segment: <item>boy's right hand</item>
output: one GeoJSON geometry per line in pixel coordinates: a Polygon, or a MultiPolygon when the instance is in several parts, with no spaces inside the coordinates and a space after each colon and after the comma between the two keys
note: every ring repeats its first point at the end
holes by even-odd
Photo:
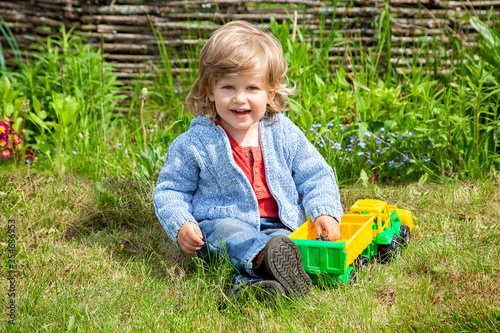
{"type": "Polygon", "coordinates": [[[184,252],[188,254],[193,254],[197,251],[201,249],[204,244],[202,233],[199,227],[196,223],[191,222],[187,222],[183,224],[179,231],[177,239],[179,245],[184,252]]]}

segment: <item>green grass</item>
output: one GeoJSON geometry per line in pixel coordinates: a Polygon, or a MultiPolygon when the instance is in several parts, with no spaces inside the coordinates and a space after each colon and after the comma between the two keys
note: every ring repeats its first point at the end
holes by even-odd
{"type": "MultiPolygon", "coordinates": [[[[17,322],[15,326],[6,325],[6,308],[2,306],[0,331],[19,332],[204,332],[208,331],[305,332],[327,331],[338,332],[448,331],[485,332],[500,330],[500,190],[498,181],[457,182],[440,185],[411,184],[403,186],[356,185],[340,188],[345,209],[359,198],[378,198],[412,211],[416,224],[412,242],[400,258],[387,264],[373,262],[354,286],[315,288],[304,299],[296,301],[279,301],[276,306],[266,306],[251,298],[238,302],[228,296],[231,285],[231,272],[227,265],[198,265],[173,245],[155,217],[151,194],[153,186],[150,182],[89,181],[70,176],[57,177],[34,170],[0,175],[1,220],[15,219],[17,228],[17,322]]],[[[3,262],[7,265],[6,225],[2,224],[0,234],[3,262]]],[[[0,296],[7,305],[8,281],[4,277],[0,282],[0,296]]]]}

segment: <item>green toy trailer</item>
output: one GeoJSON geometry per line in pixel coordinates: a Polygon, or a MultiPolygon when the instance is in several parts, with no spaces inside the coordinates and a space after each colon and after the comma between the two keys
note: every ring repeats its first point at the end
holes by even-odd
{"type": "Polygon", "coordinates": [[[341,238],[333,242],[316,240],[317,232],[314,224],[310,219],[289,236],[298,246],[301,253],[303,267],[315,283],[333,284],[346,283],[355,283],[356,271],[365,269],[371,257],[379,256],[384,263],[394,256],[400,256],[402,247],[409,243],[411,238],[411,231],[414,227],[412,215],[410,211],[398,208],[383,201],[370,199],[363,199],[355,202],[349,213],[342,216],[340,230],[341,238]]]}

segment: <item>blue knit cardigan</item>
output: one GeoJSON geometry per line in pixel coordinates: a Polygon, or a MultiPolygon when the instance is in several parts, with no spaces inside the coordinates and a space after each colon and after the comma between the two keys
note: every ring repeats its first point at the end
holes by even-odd
{"type": "MultiPolygon", "coordinates": [[[[165,165],[161,171],[153,196],[156,215],[169,236],[177,244],[178,232],[182,225],[188,221],[195,222],[229,217],[236,218],[260,229],[260,218],[257,199],[250,183],[241,169],[235,164],[228,138],[223,129],[204,116],[198,116],[191,121],[190,129],[174,140],[168,149],[165,165]]],[[[306,213],[312,220],[321,215],[330,215],[341,221],[342,210],[339,192],[333,170],[297,126],[282,114],[278,114],[274,122],[268,124],[264,118],[260,123],[260,142],[264,161],[266,178],[269,189],[278,204],[280,218],[283,224],[295,231],[306,219],[306,213]]]]}

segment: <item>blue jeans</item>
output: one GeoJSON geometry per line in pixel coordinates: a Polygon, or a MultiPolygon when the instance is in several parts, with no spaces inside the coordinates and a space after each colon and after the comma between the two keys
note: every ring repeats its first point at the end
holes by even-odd
{"type": "Polygon", "coordinates": [[[279,235],[289,236],[291,231],[284,226],[279,219],[265,218],[261,218],[260,223],[260,231],[253,226],[239,220],[231,218],[223,218],[225,219],[207,220],[198,223],[203,235],[205,244],[199,252],[200,256],[206,258],[210,256],[225,256],[237,270],[234,275],[235,281],[234,293],[241,286],[249,282],[262,280],[262,277],[256,274],[253,270],[253,260],[264,248],[268,240],[274,236],[279,235]]]}

